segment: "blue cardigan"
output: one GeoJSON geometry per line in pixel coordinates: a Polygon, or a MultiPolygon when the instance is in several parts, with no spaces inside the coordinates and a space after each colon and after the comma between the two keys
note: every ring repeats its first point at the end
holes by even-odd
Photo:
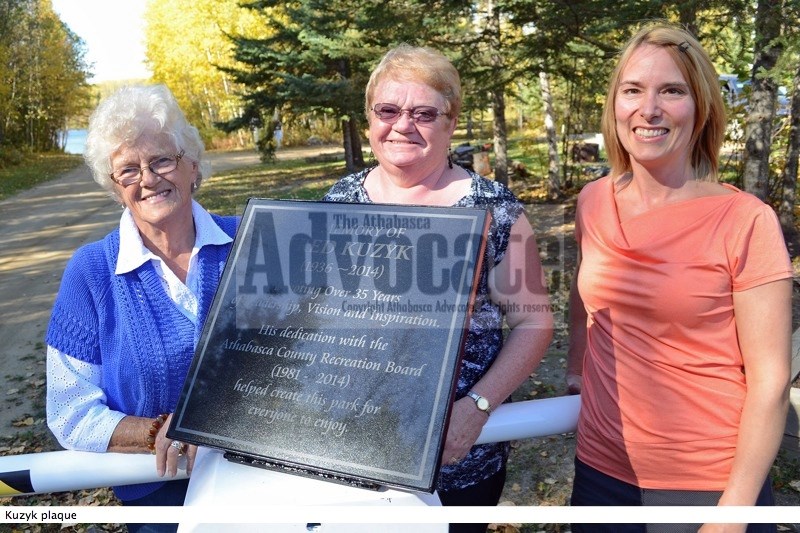
{"type": "MultiPolygon", "coordinates": [[[[75,358],[101,367],[102,385],[110,409],[130,415],[153,418],[162,413],[174,412],[200,335],[216,291],[231,245],[205,245],[197,255],[199,285],[198,304],[198,326],[193,325],[177,307],[164,290],[150,261],[131,272],[120,275],[114,274],[120,246],[119,228],[101,240],[81,247],[67,264],[53,309],[46,337],[47,344],[75,358]]],[[[114,487],[115,494],[122,500],[138,499],[158,489],[163,482],[114,487]]],[[[232,238],[235,234],[239,217],[212,216],[216,224],[232,238]]]]}

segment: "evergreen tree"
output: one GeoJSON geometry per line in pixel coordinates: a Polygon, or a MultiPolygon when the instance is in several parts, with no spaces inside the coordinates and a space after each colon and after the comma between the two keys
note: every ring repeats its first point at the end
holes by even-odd
{"type": "Polygon", "coordinates": [[[364,121],[364,90],[371,68],[392,40],[392,18],[384,5],[369,1],[332,1],[310,0],[288,3],[277,0],[261,0],[248,4],[248,8],[260,11],[269,22],[271,35],[262,39],[234,36],[235,58],[245,67],[228,70],[245,89],[243,96],[244,106],[241,116],[224,124],[228,129],[246,126],[266,127],[272,131],[275,112],[289,108],[294,114],[319,112],[332,113],[340,121],[347,168],[349,172],[364,166],[360,131],[364,121]]]}

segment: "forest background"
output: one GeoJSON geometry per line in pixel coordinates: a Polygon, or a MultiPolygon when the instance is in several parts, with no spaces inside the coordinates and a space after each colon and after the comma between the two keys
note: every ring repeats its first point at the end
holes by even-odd
{"type": "MultiPolygon", "coordinates": [[[[493,178],[505,183],[524,172],[534,186],[526,200],[559,200],[574,193],[586,168],[574,156],[590,134],[597,132],[609,74],[619,47],[642,22],[663,18],[685,25],[706,47],[725,81],[730,125],[722,178],[768,201],[779,213],[793,257],[797,248],[795,213],[800,124],[800,0],[694,0],[614,2],[603,0],[542,1],[538,0],[302,0],[148,0],[145,15],[146,62],[153,77],[131,82],[166,83],[176,96],[191,122],[198,126],[209,148],[257,148],[268,162],[277,146],[273,130],[281,125],[283,146],[336,142],[342,145],[348,172],[364,165],[364,88],[370,71],[388,48],[402,42],[434,46],[451,58],[463,77],[464,105],[461,120],[463,138],[492,150],[493,178]],[[508,143],[519,143],[523,161],[509,160],[508,143]]],[[[50,0],[0,0],[0,155],[0,167],[21,163],[27,155],[63,149],[66,130],[83,127],[99,99],[123,82],[90,85],[91,65],[86,65],[84,43],[57,17],[50,0]]]]}

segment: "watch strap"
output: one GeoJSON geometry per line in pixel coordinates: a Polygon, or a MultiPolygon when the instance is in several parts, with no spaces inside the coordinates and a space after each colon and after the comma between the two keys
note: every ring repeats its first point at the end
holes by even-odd
{"type": "Polygon", "coordinates": [[[467,392],[467,396],[474,400],[477,408],[482,411],[489,415],[491,414],[491,407],[490,403],[487,398],[478,394],[471,390],[467,392]]]}

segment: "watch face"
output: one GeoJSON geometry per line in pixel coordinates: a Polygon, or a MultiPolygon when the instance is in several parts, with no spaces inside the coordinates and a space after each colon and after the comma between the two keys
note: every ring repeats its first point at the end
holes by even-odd
{"type": "Polygon", "coordinates": [[[487,410],[489,407],[489,403],[487,399],[482,397],[480,397],[476,402],[477,405],[480,410],[487,410]]]}

